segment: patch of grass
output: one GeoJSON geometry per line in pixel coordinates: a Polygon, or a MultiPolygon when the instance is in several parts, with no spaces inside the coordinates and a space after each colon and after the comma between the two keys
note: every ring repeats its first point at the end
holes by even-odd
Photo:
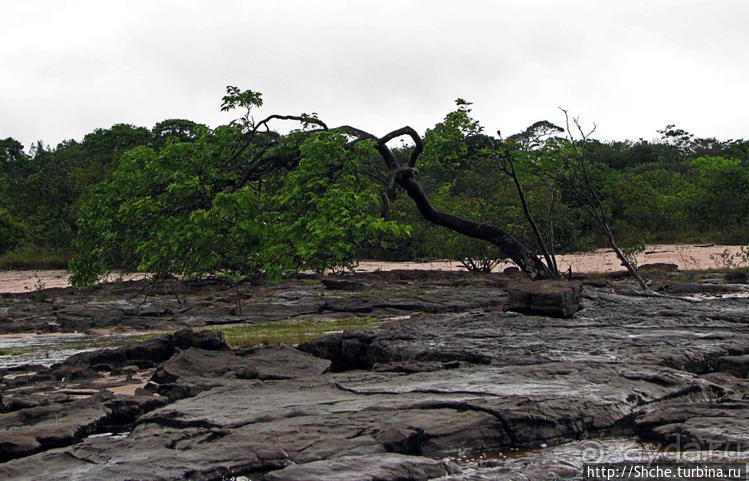
{"type": "Polygon", "coordinates": [[[293,345],[323,337],[332,333],[353,329],[362,329],[378,327],[381,323],[380,319],[373,317],[365,317],[354,316],[345,318],[326,321],[279,321],[256,324],[238,325],[215,329],[223,334],[227,344],[233,348],[261,345],[293,345]]]}
{"type": "Polygon", "coordinates": [[[67,269],[69,258],[69,253],[64,252],[57,250],[51,250],[33,246],[22,246],[0,256],[0,270],[19,270],[42,269],[67,269]]]}

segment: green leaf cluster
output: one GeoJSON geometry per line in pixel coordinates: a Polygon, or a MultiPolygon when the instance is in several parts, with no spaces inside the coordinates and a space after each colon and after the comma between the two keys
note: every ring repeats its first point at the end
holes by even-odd
{"type": "Polygon", "coordinates": [[[322,132],[304,140],[300,150],[301,155],[298,165],[281,180],[279,190],[268,198],[269,211],[273,213],[266,223],[274,226],[266,253],[269,258],[265,269],[276,276],[289,271],[308,269],[320,272],[328,269],[343,270],[356,267],[361,247],[367,244],[385,246],[408,233],[408,229],[397,222],[383,219],[379,212],[379,187],[361,175],[363,158],[374,153],[372,143],[360,142],[355,150],[346,149],[347,138],[340,133],[322,132]]]}
{"type": "MultiPolygon", "coordinates": [[[[242,138],[242,126],[230,125],[205,132],[193,142],[171,142],[158,151],[144,145],[124,154],[111,178],[96,185],[82,207],[74,246],[77,253],[71,262],[72,283],[79,286],[94,283],[102,273],[112,269],[168,274],[189,278],[217,275],[225,276],[252,275],[265,271],[271,279],[302,270],[346,269],[355,266],[360,246],[367,244],[384,244],[407,233],[407,229],[378,215],[378,198],[375,185],[359,177],[362,156],[371,153],[371,144],[361,144],[357,150],[346,149],[346,138],[340,134],[325,132],[305,136],[298,149],[300,155],[293,168],[274,170],[261,178],[241,183],[244,170],[267,145],[270,134],[261,136],[238,159],[234,159],[237,144],[242,138]]],[[[275,152],[287,151],[290,147],[281,142],[275,152]]],[[[285,141],[293,142],[298,136],[292,133],[285,141]]]]}
{"type": "Polygon", "coordinates": [[[0,254],[3,254],[19,245],[25,236],[26,227],[21,222],[16,219],[5,209],[0,207],[0,254]]]}

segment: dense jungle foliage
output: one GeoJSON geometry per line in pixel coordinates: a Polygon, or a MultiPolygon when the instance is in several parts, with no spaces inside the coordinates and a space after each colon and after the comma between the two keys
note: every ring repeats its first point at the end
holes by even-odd
{"type": "MultiPolygon", "coordinates": [[[[396,185],[382,201],[389,175],[370,142],[355,143],[339,132],[320,129],[321,122],[312,116],[298,116],[299,128],[283,135],[256,125],[247,111],[243,118],[215,129],[187,120],[169,119],[148,128],[122,124],[88,133],[81,141],[67,140],[52,148],[39,142],[27,149],[11,137],[0,141],[0,268],[66,264],[69,258],[78,284],[90,283],[101,273],[114,268],[199,276],[208,274],[237,275],[266,271],[274,276],[301,269],[347,269],[363,258],[402,260],[447,258],[466,260],[478,268],[504,256],[496,247],[424,221],[411,200],[396,185]]],[[[525,132],[505,139],[488,135],[471,115],[470,104],[459,99],[457,108],[423,136],[424,150],[415,175],[436,207],[474,221],[501,226],[532,247],[537,244],[520,203],[516,183],[493,152],[501,151],[512,159],[512,168],[542,234],[556,253],[590,249],[604,244],[604,239],[580,198],[548,175],[573,145],[583,146],[592,179],[620,245],[633,247],[643,242],[715,242],[745,244],[749,239],[749,141],[697,138],[671,125],[662,129],[657,140],[607,141],[576,139],[547,121],[538,123],[525,132]]],[[[259,94],[229,89],[223,108],[257,108],[263,103],[259,94]]],[[[397,158],[407,159],[414,146],[403,144],[392,149],[397,158]]]]}

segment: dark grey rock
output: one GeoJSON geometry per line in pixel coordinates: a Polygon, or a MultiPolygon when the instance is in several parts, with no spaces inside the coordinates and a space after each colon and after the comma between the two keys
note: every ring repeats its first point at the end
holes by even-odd
{"type": "Polygon", "coordinates": [[[579,310],[582,291],[582,285],[578,282],[556,281],[539,281],[535,282],[521,282],[508,287],[507,291],[509,296],[506,308],[509,310],[561,317],[569,317],[579,310]]]}
{"type": "MultiPolygon", "coordinates": [[[[224,350],[229,349],[220,333],[213,331],[193,331],[184,329],[172,334],[162,335],[133,344],[111,349],[85,352],[72,356],[62,363],[52,366],[51,371],[56,377],[60,378],[82,369],[95,369],[111,371],[127,365],[135,365],[141,368],[149,368],[170,358],[174,353],[176,349],[186,349],[192,346],[205,349],[224,350]]],[[[79,375],[89,374],[85,372],[79,375]]]]}
{"type": "Polygon", "coordinates": [[[352,280],[344,279],[333,279],[328,278],[320,280],[327,289],[335,290],[352,291],[357,291],[362,290],[370,286],[369,284],[362,282],[352,280]]]}
{"type": "Polygon", "coordinates": [[[740,378],[747,378],[749,373],[749,354],[745,355],[735,356],[721,356],[718,360],[716,370],[730,373],[740,378]]]}
{"type": "Polygon", "coordinates": [[[731,283],[745,283],[749,282],[749,272],[743,271],[732,271],[725,274],[724,278],[725,278],[726,282],[731,283]]]}
{"type": "MultiPolygon", "coordinates": [[[[466,277],[429,279],[434,285],[406,276],[402,282],[371,291],[326,291],[322,287],[270,288],[243,308],[262,318],[327,306],[367,309],[377,312],[417,307],[424,313],[382,324],[382,328],[345,332],[291,348],[262,347],[231,351],[214,336],[184,332],[119,351],[75,357],[50,372],[26,368],[1,372],[0,452],[9,460],[0,464],[0,479],[217,480],[243,476],[252,480],[370,479],[425,479],[446,477],[452,481],[517,478],[519,474],[540,481],[550,474],[572,478],[579,473],[583,439],[597,442],[615,436],[672,443],[677,439],[703,447],[712,442],[725,446],[747,438],[747,379],[740,378],[749,349],[749,326],[745,299],[709,299],[699,303],[671,297],[627,294],[586,286],[578,301],[580,309],[570,319],[500,310],[506,299],[495,280],[479,286],[466,277]],[[512,458],[488,460],[462,472],[444,459],[545,448],[512,458]],[[151,396],[112,395],[101,391],[122,385],[124,379],[150,379],[151,396]],[[65,382],[55,378],[66,368],[65,382]],[[113,430],[123,435],[103,435],[113,430]]],[[[218,306],[233,300],[207,299],[203,319],[219,321],[218,306]]],[[[199,315],[199,305],[174,317],[199,315]]]]}
{"type": "Polygon", "coordinates": [[[717,403],[694,403],[673,405],[636,418],[636,428],[639,435],[648,440],[654,440],[679,450],[699,450],[703,449],[718,450],[731,449],[741,451],[749,451],[747,444],[749,437],[749,402],[745,401],[717,403]]]}
{"type": "Polygon", "coordinates": [[[330,366],[330,361],[306,354],[289,346],[265,346],[237,351],[213,351],[196,348],[191,348],[177,353],[157,370],[152,379],[157,382],[172,382],[178,379],[230,377],[249,378],[245,375],[252,371],[257,375],[251,378],[270,379],[287,379],[316,376],[325,372],[330,366]]]}
{"type": "Polygon", "coordinates": [[[42,450],[71,444],[79,440],[85,435],[94,431],[97,424],[101,422],[112,413],[99,398],[94,397],[86,399],[74,401],[68,404],[59,404],[55,403],[43,406],[31,407],[0,414],[0,424],[3,428],[0,432],[0,461],[25,456],[42,450]]]}
{"type": "Polygon", "coordinates": [[[318,461],[297,465],[292,465],[278,471],[272,472],[263,477],[262,481],[306,481],[315,480],[338,481],[426,481],[431,479],[440,478],[459,471],[458,467],[453,464],[421,457],[413,457],[395,454],[379,454],[377,455],[351,456],[318,461]]]}
{"type": "Polygon", "coordinates": [[[657,263],[649,263],[638,266],[638,270],[644,273],[663,272],[674,272],[678,270],[678,265],[673,263],[655,262],[657,263]]]}
{"type": "Polygon", "coordinates": [[[669,293],[678,294],[725,294],[745,291],[747,287],[740,284],[722,284],[707,282],[695,282],[685,281],[683,282],[674,282],[664,285],[662,289],[663,290],[669,293]]]}

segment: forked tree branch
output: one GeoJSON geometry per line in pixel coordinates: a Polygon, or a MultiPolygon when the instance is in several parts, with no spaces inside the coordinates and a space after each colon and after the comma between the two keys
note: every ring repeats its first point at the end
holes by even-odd
{"type": "MultiPolygon", "coordinates": [[[[418,159],[424,148],[422,139],[413,128],[406,126],[392,131],[382,137],[378,137],[364,130],[348,125],[331,128],[318,119],[311,119],[320,127],[306,132],[311,133],[322,131],[338,131],[355,138],[346,145],[351,149],[359,142],[366,140],[375,141],[375,148],[379,153],[389,172],[385,193],[392,189],[396,183],[409,195],[424,218],[433,223],[470,237],[487,241],[497,246],[511,258],[531,280],[558,278],[556,274],[522,243],[506,231],[496,226],[474,222],[436,209],[414,176],[418,159]],[[409,158],[408,166],[401,166],[386,143],[403,136],[408,136],[415,144],[409,158]]],[[[233,161],[250,146],[260,126],[267,126],[271,120],[295,120],[301,122],[310,123],[311,118],[300,116],[271,115],[253,126],[247,139],[232,158],[233,161]]],[[[259,157],[251,164],[256,170],[262,162],[262,157],[270,147],[258,153],[259,157]]],[[[251,179],[251,172],[246,172],[241,180],[245,182],[251,179]]],[[[383,202],[389,206],[389,198],[384,194],[383,202]]]]}

